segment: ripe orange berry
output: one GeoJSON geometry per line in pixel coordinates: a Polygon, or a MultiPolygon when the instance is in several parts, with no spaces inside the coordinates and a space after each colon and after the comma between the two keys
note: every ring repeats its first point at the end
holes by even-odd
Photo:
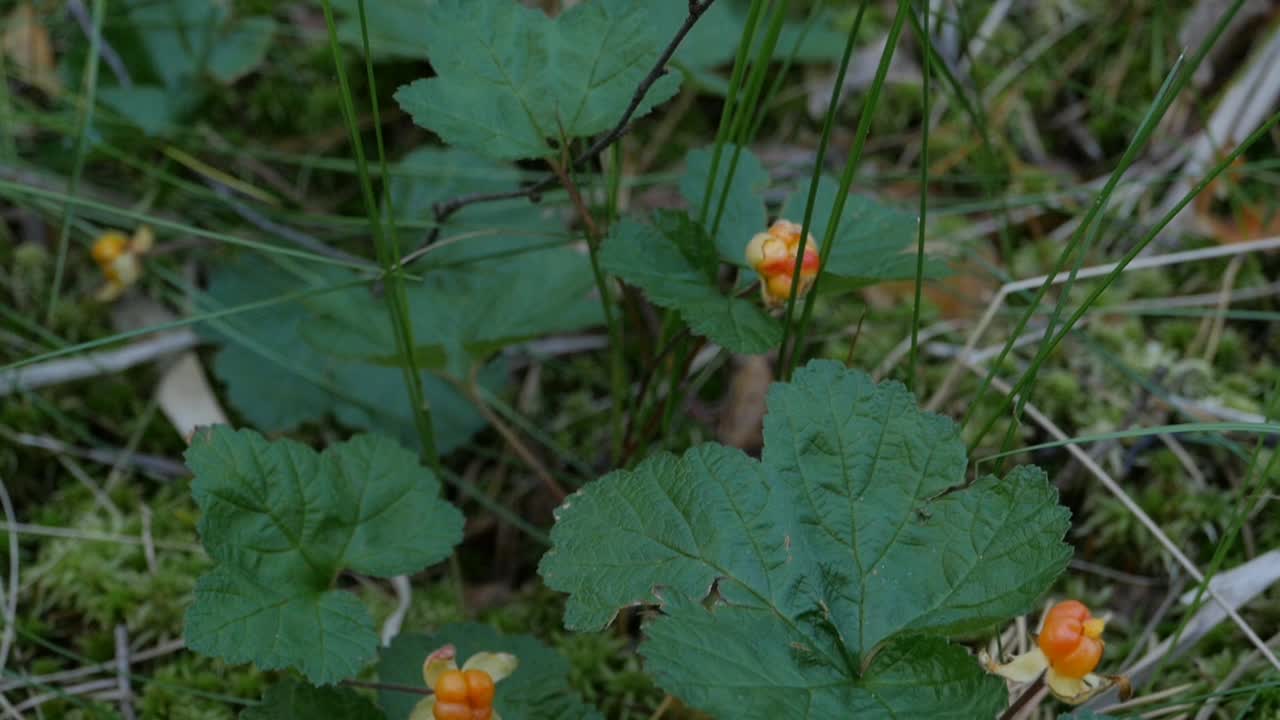
{"type": "Polygon", "coordinates": [[[473,720],[474,717],[472,708],[466,702],[442,702],[438,699],[432,710],[435,720],[473,720]]]}
{"type": "Polygon", "coordinates": [[[452,670],[444,672],[438,679],[434,689],[436,700],[433,710],[434,720],[490,720],[492,716],[492,705],[495,694],[495,685],[490,675],[482,670],[452,670]]]}
{"type": "Polygon", "coordinates": [[[1099,664],[1105,645],[1101,638],[1104,622],[1092,617],[1087,607],[1078,601],[1070,600],[1056,604],[1045,617],[1043,629],[1037,640],[1038,644],[1054,671],[1066,677],[1081,678],[1093,671],[1099,664]]]}
{"type": "Polygon", "coordinates": [[[465,706],[469,705],[469,694],[467,681],[463,671],[451,670],[442,674],[437,681],[434,690],[437,700],[437,708],[443,703],[457,703],[465,706]]]}
{"type": "Polygon", "coordinates": [[[493,702],[496,688],[493,680],[486,672],[478,670],[466,670],[464,674],[469,699],[473,708],[486,708],[491,706],[493,702]]]}

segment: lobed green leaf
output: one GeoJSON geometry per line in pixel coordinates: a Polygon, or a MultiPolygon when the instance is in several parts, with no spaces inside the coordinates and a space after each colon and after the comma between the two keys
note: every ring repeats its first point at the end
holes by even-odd
{"type": "MultiPolygon", "coordinates": [[[[434,132],[451,145],[498,159],[553,157],[562,141],[603,132],[619,121],[637,86],[657,60],[662,50],[644,4],[620,0],[598,0],[573,6],[555,19],[513,0],[442,0],[426,11],[421,27],[436,77],[416,81],[399,89],[395,98],[416,123],[434,132]]],[[[672,96],[678,88],[678,77],[668,75],[654,84],[637,110],[637,117],[672,96]]]]}
{"type": "Polygon", "coordinates": [[[843,717],[851,707],[884,717],[976,717],[992,715],[1004,702],[1004,683],[987,678],[976,662],[943,639],[984,629],[1029,609],[1065,567],[1071,549],[1062,542],[1069,519],[1041,470],[1019,467],[1001,480],[990,476],[965,484],[965,448],[950,420],[920,411],[910,393],[897,383],[874,384],[866,375],[818,360],[770,390],[762,461],[715,444],[695,447],[680,457],[659,453],[631,470],[616,471],[576,493],[561,507],[540,572],[549,586],[569,593],[564,617],[568,628],[601,628],[624,606],[658,603],[664,614],[649,625],[643,651],[666,689],[723,718],[843,717]]]}
{"type": "Polygon", "coordinates": [[[289,439],[270,442],[255,432],[218,426],[198,434],[184,457],[195,476],[191,492],[202,511],[199,529],[203,545],[217,565],[200,578],[186,622],[186,641],[190,648],[234,663],[251,661],[264,669],[295,667],[317,684],[331,683],[357,673],[374,654],[377,639],[367,612],[353,595],[333,588],[340,571],[347,570],[383,577],[417,571],[446,557],[461,539],[462,515],[439,497],[439,482],[432,472],[418,466],[415,456],[385,437],[364,435],[318,453],[289,439]]]}

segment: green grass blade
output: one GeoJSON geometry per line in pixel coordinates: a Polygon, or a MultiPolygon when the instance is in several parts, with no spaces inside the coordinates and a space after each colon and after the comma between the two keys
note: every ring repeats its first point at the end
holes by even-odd
{"type": "MultiPolygon", "coordinates": [[[[398,266],[399,253],[394,236],[384,232],[381,210],[374,193],[362,142],[353,98],[343,60],[330,0],[322,0],[331,50],[338,78],[344,118],[348,126],[355,155],[362,195],[377,248],[380,263],[386,272],[386,280],[390,291],[387,298],[388,311],[395,331],[397,351],[402,360],[401,367],[412,404],[423,456],[429,467],[439,470],[440,466],[439,455],[435,445],[430,413],[413,353],[414,348],[403,281],[398,266]]],[[[359,13],[366,66],[372,83],[372,65],[363,0],[358,0],[359,13]]],[[[379,131],[379,153],[382,158],[381,167],[385,175],[386,165],[379,131]]],[[[377,100],[375,95],[371,100],[376,112],[377,100]]]]}
{"type": "Polygon", "coordinates": [[[918,40],[924,49],[924,66],[921,73],[922,119],[920,165],[920,192],[916,268],[907,379],[907,388],[914,388],[918,358],[918,333],[920,324],[925,261],[925,240],[928,214],[930,105],[929,98],[932,61],[932,44],[929,32],[929,7],[927,2],[922,10],[923,22],[917,25],[913,11],[913,24],[918,40]]]}
{"type": "MultiPolygon", "coordinates": [[[[878,102],[884,87],[891,61],[907,17],[910,13],[910,0],[899,0],[898,7],[887,37],[874,78],[868,90],[851,150],[841,177],[839,188],[820,249],[820,265],[812,287],[805,299],[804,307],[796,327],[795,338],[787,358],[783,380],[789,379],[791,370],[803,346],[808,323],[812,315],[813,308],[853,180],[860,162],[878,102]]],[[[803,260],[803,246],[797,257],[797,272],[803,260]]],[[[801,244],[805,242],[807,236],[802,233],[801,244]]],[[[793,295],[798,283],[792,283],[793,295]]]]}
{"type": "MultiPolygon", "coordinates": [[[[1174,65],[1121,159],[1098,194],[1067,246],[1059,256],[1053,268],[1007,341],[999,357],[993,362],[961,424],[967,424],[989,387],[991,379],[1003,363],[1016,340],[1070,256],[1076,251],[1082,237],[1091,237],[1099,231],[1094,224],[1123,175],[1133,163],[1173,101],[1189,81],[1245,0],[1236,0],[1223,15],[1188,63],[1183,56],[1174,65]]],[[[1024,389],[1030,386],[1044,361],[1055,345],[1052,332],[1057,316],[1056,311],[1050,322],[1050,330],[1038,349],[1036,357],[1015,387],[1015,393],[1005,397],[1001,409],[1015,403],[1015,420],[1005,438],[1005,447],[1012,438],[1012,430],[1026,400],[1024,389]]],[[[1065,303],[1070,288],[1089,248],[1088,243],[1079,254],[1059,303],[1059,309],[1065,303]]],[[[1002,409],[995,412],[981,428],[969,447],[976,447],[999,419],[1002,409]]],[[[1090,299],[1082,308],[1087,309],[1090,299]]]]}
{"type": "MultiPolygon", "coordinates": [[[[1064,324],[1062,328],[1048,343],[1044,350],[1046,356],[1050,354],[1074,328],[1080,319],[1087,313],[1094,303],[1115,281],[1141,252],[1201,192],[1230,167],[1233,162],[1280,123],[1280,112],[1269,118],[1217,164],[1162,217],[1122,258],[1113,269],[1090,293],[1064,324]]],[[[1011,406],[1013,394],[1020,393],[1026,388],[1027,383],[1025,374],[1013,388],[1010,394],[1004,396],[984,431],[988,430],[995,420],[1011,406]]]]}
{"type": "MultiPolygon", "coordinates": [[[[826,155],[839,106],[839,102],[855,43],[869,0],[863,0],[848,33],[829,102],[816,154],[801,227],[800,243],[797,249],[797,258],[792,277],[797,277],[801,271],[803,259],[811,224],[817,193],[826,155]]],[[[779,349],[780,378],[786,380],[790,375],[790,366],[786,353],[796,301],[798,284],[793,283],[784,311],[782,336],[779,349]]]]}
{"type": "MultiPolygon", "coordinates": [[[[75,157],[67,193],[70,198],[74,198],[78,192],[88,150],[88,138],[92,125],[96,98],[103,20],[105,13],[105,0],[94,0],[92,16],[92,31],[84,75],[84,106],[81,113],[75,148],[75,157]]],[[[58,304],[69,245],[71,227],[74,217],[74,205],[68,201],[64,207],[59,232],[55,268],[46,315],[46,324],[51,324],[58,304]]],[[[7,82],[7,78],[0,81],[7,82]]]]}

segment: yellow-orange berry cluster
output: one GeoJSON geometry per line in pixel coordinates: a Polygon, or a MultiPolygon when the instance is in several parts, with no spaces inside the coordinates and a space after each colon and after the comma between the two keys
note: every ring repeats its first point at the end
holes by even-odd
{"type": "MultiPolygon", "coordinates": [[[[787,301],[793,285],[802,229],[801,225],[785,220],[778,220],[766,232],[755,235],[748,244],[746,251],[746,261],[760,276],[762,298],[767,306],[774,308],[784,305],[787,301]]],[[[797,298],[803,297],[814,285],[820,266],[820,256],[818,244],[813,235],[809,233],[800,267],[798,286],[796,290],[797,298]]]]}
{"type": "Polygon", "coordinates": [[[440,675],[434,688],[436,702],[433,708],[433,715],[436,720],[490,720],[493,715],[493,702],[495,694],[495,685],[493,680],[486,672],[479,670],[450,670],[440,675]]]}
{"type": "Polygon", "coordinates": [[[141,256],[150,250],[154,241],[154,237],[149,227],[141,226],[131,238],[116,230],[106,231],[97,237],[91,248],[91,256],[102,272],[106,282],[97,294],[98,299],[105,302],[113,301],[120,296],[142,276],[141,256]]]}

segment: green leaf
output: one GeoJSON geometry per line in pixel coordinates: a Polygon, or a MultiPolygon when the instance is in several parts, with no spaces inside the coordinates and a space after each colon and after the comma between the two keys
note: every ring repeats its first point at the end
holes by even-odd
{"type": "MultiPolygon", "coordinates": [[[[742,149],[731,183],[729,177],[730,162],[735,146],[726,144],[723,149],[706,215],[706,226],[712,228],[721,196],[727,182],[729,187],[715,240],[721,258],[725,261],[746,268],[745,249],[753,236],[768,229],[762,194],[770,184],[769,175],[757,157],[748,150],[742,149]]],[[[695,217],[701,216],[713,152],[713,148],[703,148],[689,153],[685,172],[680,181],[680,190],[695,217]]]]}
{"type": "Polygon", "coordinates": [[[552,548],[539,568],[548,586],[569,593],[564,620],[570,629],[596,629],[608,623],[621,606],[661,602],[664,616],[651,624],[643,651],[667,690],[725,718],[840,717],[837,707],[861,707],[880,717],[979,717],[1004,703],[1004,685],[942,639],[983,630],[1028,610],[1065,567],[1071,549],[1062,543],[1069,517],[1041,470],[1020,466],[1001,480],[990,475],[965,485],[966,452],[953,422],[919,410],[909,392],[898,383],[875,384],[865,375],[828,361],[816,361],[770,391],[762,462],[714,443],[693,448],[680,457],[659,453],[631,470],[616,471],[574,494],[558,512],[552,548]]]}
{"type": "MultiPolygon", "coordinates": [[[[384,320],[387,311],[373,303],[367,291],[359,288],[232,316],[211,324],[210,333],[224,343],[214,360],[214,372],[227,386],[228,400],[249,422],[266,431],[287,431],[331,414],[350,427],[386,433],[415,448],[419,441],[400,370],[358,361],[341,352],[341,339],[331,344],[309,342],[301,330],[329,303],[364,307],[371,318],[384,320]]],[[[208,294],[215,308],[230,307],[295,292],[310,285],[323,286],[351,280],[353,276],[342,270],[326,269],[305,281],[258,258],[244,256],[213,271],[208,294]]],[[[433,373],[423,372],[424,390],[433,410],[432,417],[438,449],[444,454],[463,444],[486,424],[475,408],[452,385],[433,373]]],[[[506,380],[502,364],[487,365],[480,373],[481,384],[497,392],[506,380]]]]}
{"type": "MultiPolygon", "coordinates": [[[[376,59],[427,59],[427,53],[421,30],[423,16],[433,0],[378,0],[365,3],[370,49],[376,59]]],[[[363,43],[356,0],[333,0],[334,10],[344,18],[338,22],[338,33],[342,41],[363,50],[363,43]]]]}
{"type": "Polygon", "coordinates": [[[109,86],[98,89],[98,97],[102,102],[149,136],[164,137],[173,132],[184,107],[180,93],[174,92],[162,87],[147,85],[135,85],[131,87],[109,86]]]}
{"type": "MultiPolygon", "coordinates": [[[[602,717],[596,710],[585,705],[569,685],[570,664],[563,656],[529,636],[503,636],[487,625],[465,623],[446,626],[432,636],[413,634],[400,635],[382,652],[378,667],[379,681],[422,688],[422,664],[429,653],[447,644],[456,645],[460,664],[478,651],[514,653],[520,665],[511,676],[497,684],[495,709],[505,717],[514,720],[597,720],[602,717]]],[[[389,720],[406,720],[421,697],[393,691],[381,691],[379,700],[389,720]]]]}
{"type": "MultiPolygon", "coordinates": [[[[506,346],[552,333],[570,332],[601,323],[600,303],[589,296],[595,286],[587,256],[564,248],[520,255],[518,262],[502,265],[496,270],[477,269],[472,273],[431,273],[422,283],[409,283],[406,287],[418,358],[423,366],[435,369],[446,368],[455,376],[464,377],[473,363],[506,346]]],[[[303,334],[313,346],[337,348],[348,358],[395,367],[402,361],[396,351],[390,321],[379,300],[366,293],[316,300],[317,312],[303,323],[303,334]]]]}
{"type": "Polygon", "coordinates": [[[355,674],[374,656],[377,640],[370,616],[355,596],[333,586],[343,569],[381,577],[416,572],[445,558],[461,539],[462,515],[439,497],[440,483],[433,473],[419,466],[414,455],[386,438],[366,434],[318,453],[289,439],[269,442],[256,432],[216,426],[198,435],[184,456],[195,477],[191,491],[202,512],[198,532],[216,566],[199,579],[185,626],[188,647],[232,663],[253,662],[263,669],[296,667],[316,684],[328,684],[355,674]]]}
{"type": "Polygon", "coordinates": [[[200,0],[128,0],[129,19],[141,35],[153,68],[172,92],[194,81],[205,71],[223,83],[230,83],[255,69],[263,60],[273,38],[276,27],[275,21],[268,17],[235,18],[231,16],[227,4],[200,0]]]}
{"type": "Polygon", "coordinates": [[[1007,704],[1004,682],[982,670],[973,656],[939,638],[906,638],[889,643],[860,677],[841,663],[838,647],[815,645],[814,636],[822,637],[823,629],[801,622],[792,628],[767,609],[723,605],[710,610],[677,592],[664,597],[663,615],[646,626],[646,641],[640,649],[658,684],[694,707],[704,708],[724,719],[825,718],[920,718],[966,720],[995,717],[1007,704]]]}
{"type": "Polygon", "coordinates": [[[273,40],[276,29],[276,22],[268,17],[252,17],[242,19],[224,28],[210,50],[206,68],[221,83],[229,84],[257,68],[264,60],[273,40]]]}
{"type": "Polygon", "coordinates": [[[604,269],[643,290],[650,301],[660,306],[677,310],[691,330],[736,353],[757,354],[770,350],[780,341],[781,329],[777,321],[765,314],[755,302],[722,294],[705,272],[694,265],[681,249],[695,242],[705,242],[705,233],[691,221],[672,218],[673,211],[658,211],[656,225],[646,225],[627,219],[618,224],[604,244],[599,258],[604,269]],[[697,232],[700,238],[680,237],[697,232]]]}
{"type": "MultiPolygon", "coordinates": [[[[827,262],[827,276],[822,285],[824,292],[843,291],[886,280],[913,279],[916,272],[916,258],[912,250],[917,239],[917,220],[914,214],[886,205],[866,196],[851,195],[846,202],[832,250],[827,262]]],[[[715,242],[722,260],[747,269],[744,249],[754,235],[768,228],[763,196],[770,183],[769,174],[755,155],[743,149],[726,198],[715,242]]],[[[679,186],[694,215],[701,213],[712,156],[711,147],[691,152],[679,186]]],[[[821,243],[838,193],[838,181],[823,175],[819,183],[809,232],[821,243]]],[[[707,225],[713,224],[720,196],[726,184],[733,146],[725,145],[707,212],[707,225]]],[[[779,217],[801,224],[809,192],[805,189],[792,194],[784,205],[779,217]]],[[[926,259],[926,279],[945,275],[945,265],[932,259],[926,259]]]]}
{"type": "MultiPolygon", "coordinates": [[[[420,23],[437,77],[415,81],[396,92],[396,99],[416,123],[440,135],[448,144],[499,159],[541,158],[555,155],[560,139],[587,136],[607,130],[619,121],[635,90],[662,52],[643,5],[625,0],[603,0],[575,5],[554,20],[513,0],[440,0],[420,23]]],[[[672,96],[678,88],[678,78],[668,75],[654,84],[637,110],[637,117],[672,96]]]]}
{"type": "MultiPolygon", "coordinates": [[[[872,198],[854,194],[846,201],[832,249],[828,258],[826,272],[845,280],[841,287],[855,287],[888,280],[914,279],[916,270],[915,244],[917,240],[918,219],[915,214],[886,205],[872,198]]],[[[821,176],[812,216],[810,232],[821,243],[825,237],[827,227],[839,190],[838,182],[827,176],[821,176]]],[[[804,189],[791,195],[784,206],[781,216],[799,224],[803,220],[808,191],[804,189]]],[[[941,263],[926,259],[926,277],[937,277],[943,273],[944,267],[941,263]]]]}
{"type": "MultiPolygon", "coordinates": [[[[448,219],[436,246],[412,266],[414,270],[426,273],[435,268],[481,272],[520,269],[530,255],[536,252],[562,250],[571,240],[565,233],[562,214],[556,208],[534,203],[524,197],[510,200],[474,204],[461,209],[448,219]]],[[[509,165],[461,150],[424,147],[411,152],[398,163],[390,188],[397,219],[410,222],[435,223],[433,204],[455,197],[509,191],[520,186],[529,176],[509,165]]]]}
{"type": "MultiPolygon", "coordinates": [[[[745,27],[749,3],[744,0],[718,0],[703,15],[678,49],[674,59],[690,73],[699,73],[732,62],[745,27]]],[[[806,32],[807,21],[786,22],[779,37],[775,59],[781,60],[790,54],[803,34],[796,56],[798,62],[826,62],[840,57],[846,37],[836,12],[827,11],[815,18],[806,32]]],[[[651,12],[658,27],[657,35],[662,38],[671,38],[687,17],[688,3],[684,0],[653,0],[651,12]]],[[[756,42],[763,42],[762,32],[756,42]]]]}
{"type": "Polygon", "coordinates": [[[299,720],[303,718],[323,718],[327,720],[385,720],[383,713],[369,701],[350,689],[316,687],[288,679],[268,689],[260,704],[246,709],[240,713],[239,720],[299,720]]]}

